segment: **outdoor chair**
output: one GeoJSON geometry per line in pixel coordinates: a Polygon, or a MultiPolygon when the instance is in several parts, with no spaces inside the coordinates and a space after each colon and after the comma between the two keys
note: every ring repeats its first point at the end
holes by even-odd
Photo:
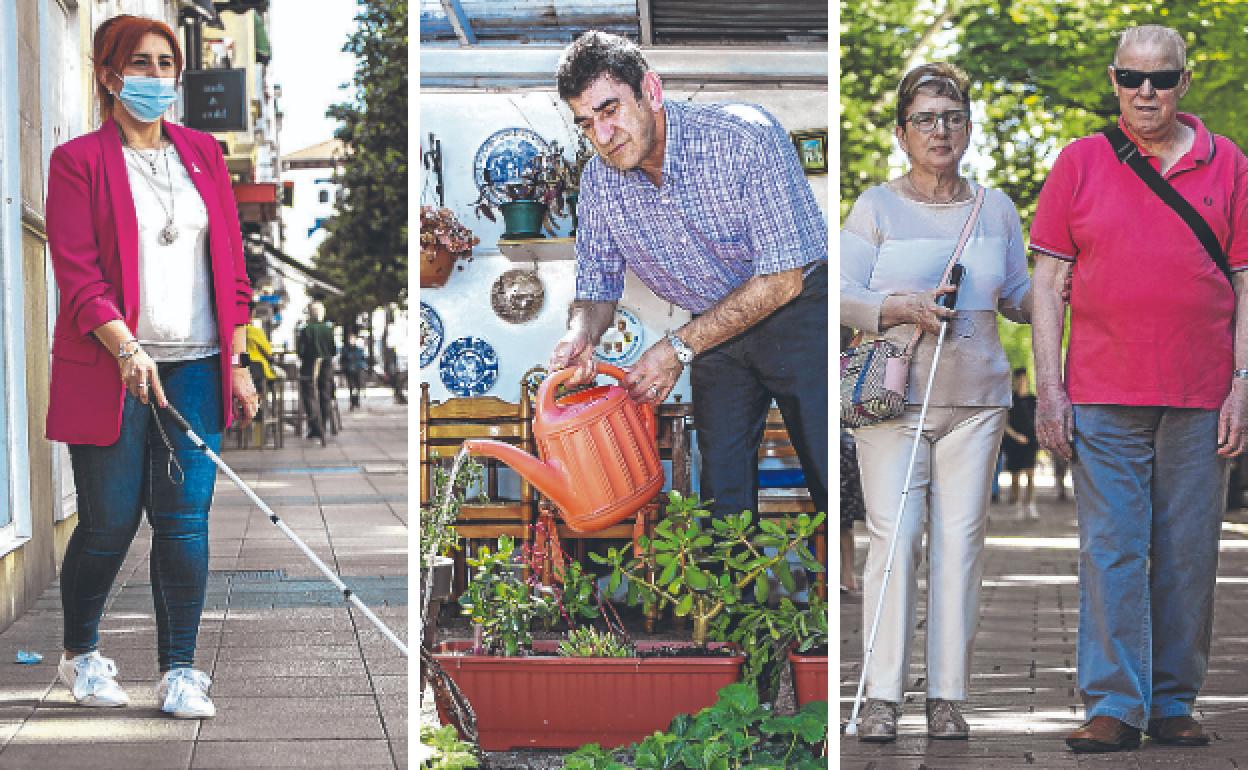
{"type": "MultiPolygon", "coordinates": [[[[466,439],[492,439],[512,444],[529,453],[535,452],[532,430],[532,409],[527,398],[513,404],[493,396],[448,399],[444,402],[430,401],[428,383],[421,383],[420,414],[421,462],[420,505],[441,504],[443,489],[433,489],[433,467],[440,465],[448,469],[466,439]]],[[[475,553],[482,542],[492,546],[500,536],[507,535],[522,543],[527,542],[536,513],[536,490],[521,477],[517,499],[503,500],[499,498],[499,474],[504,465],[490,457],[474,457],[484,468],[484,489],[488,502],[478,502],[470,489],[455,524],[463,545],[455,553],[455,596],[465,588],[467,572],[465,557],[475,553]]]]}

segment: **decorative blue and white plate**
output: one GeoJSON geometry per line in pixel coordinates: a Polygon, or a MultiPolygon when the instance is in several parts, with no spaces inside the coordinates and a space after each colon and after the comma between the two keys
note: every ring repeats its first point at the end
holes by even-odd
{"type": "Polygon", "coordinates": [[[440,359],[440,377],[447,389],[459,397],[480,396],[490,390],[498,379],[498,359],[494,348],[482,338],[466,336],[456,339],[448,344],[440,359]]]}
{"type": "Polygon", "coordinates": [[[498,204],[510,201],[504,190],[505,183],[520,181],[522,173],[534,157],[548,152],[548,144],[537,132],[526,128],[507,128],[492,134],[480,147],[475,156],[473,166],[474,179],[479,189],[485,185],[485,171],[489,169],[491,184],[485,188],[487,196],[493,204],[498,204]]]}
{"type": "Polygon", "coordinates": [[[420,302],[420,334],[421,348],[420,365],[423,369],[435,360],[444,341],[444,328],[441,318],[433,308],[425,302],[420,302]]]}
{"type": "Polygon", "coordinates": [[[627,366],[635,362],[641,353],[644,337],[644,331],[636,311],[624,306],[617,306],[612,326],[604,333],[599,344],[595,350],[595,357],[602,361],[619,366],[627,366]]]}

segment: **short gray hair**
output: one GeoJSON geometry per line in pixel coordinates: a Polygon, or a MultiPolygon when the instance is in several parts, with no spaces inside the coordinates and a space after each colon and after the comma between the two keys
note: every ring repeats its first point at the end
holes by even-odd
{"type": "Polygon", "coordinates": [[[1150,24],[1127,28],[1121,33],[1114,57],[1114,65],[1118,64],[1120,54],[1128,47],[1138,45],[1154,45],[1169,49],[1173,55],[1178,69],[1186,69],[1186,44],[1181,34],[1172,28],[1150,24]]]}
{"type": "Polygon", "coordinates": [[[314,301],[308,305],[308,314],[312,321],[318,323],[324,321],[326,313],[326,309],[323,303],[319,301],[314,301]]]}

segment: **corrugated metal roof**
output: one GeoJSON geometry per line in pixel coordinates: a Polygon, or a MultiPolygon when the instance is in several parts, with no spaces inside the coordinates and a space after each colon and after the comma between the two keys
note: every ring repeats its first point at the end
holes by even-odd
{"type": "MultiPolygon", "coordinates": [[[[537,42],[569,42],[587,29],[599,29],[635,39],[640,35],[636,0],[460,0],[460,4],[474,34],[480,42],[532,43],[537,42]]],[[[456,41],[457,37],[440,0],[420,0],[420,38],[421,42],[456,41]]]]}
{"type": "Polygon", "coordinates": [[[824,0],[649,0],[654,40],[656,44],[703,42],[744,42],[827,41],[829,36],[828,6],[824,0]]]}

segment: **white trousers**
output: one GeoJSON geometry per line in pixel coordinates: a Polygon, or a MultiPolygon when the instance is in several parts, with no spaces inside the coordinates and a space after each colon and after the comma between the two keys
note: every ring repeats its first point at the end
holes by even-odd
{"type": "MultiPolygon", "coordinates": [[[[919,445],[874,649],[867,674],[866,697],[896,702],[902,701],[913,636],[924,530],[928,531],[927,697],[961,701],[967,699],[972,649],[978,621],[987,506],[1008,411],[1003,407],[930,407],[919,445]]],[[[874,620],[920,410],[913,405],[899,418],[855,431],[870,541],[864,576],[864,647],[874,620]]]]}

